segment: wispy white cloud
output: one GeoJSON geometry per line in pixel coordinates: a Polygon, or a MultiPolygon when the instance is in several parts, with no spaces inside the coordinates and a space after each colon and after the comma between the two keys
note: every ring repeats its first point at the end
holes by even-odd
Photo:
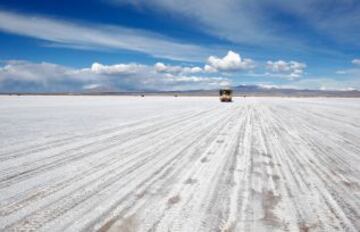
{"type": "Polygon", "coordinates": [[[318,42],[312,39],[314,36],[342,43],[346,42],[359,47],[360,45],[360,31],[353,28],[360,28],[360,5],[357,1],[349,0],[332,1],[324,0],[285,1],[281,0],[253,1],[223,0],[224,1],[201,0],[194,1],[190,0],[149,0],[145,1],[129,0],[107,0],[114,3],[121,4],[130,4],[138,8],[144,8],[155,11],[161,14],[163,12],[171,12],[173,16],[188,20],[199,29],[211,35],[239,44],[254,45],[261,48],[271,48],[282,49],[288,51],[314,51],[324,53],[337,53],[335,49],[327,47],[323,49],[320,47],[327,46],[323,43],[319,46],[318,42]],[[298,34],[302,31],[293,28],[299,26],[305,29],[307,33],[312,33],[309,37],[298,34]]]}
{"type": "Polygon", "coordinates": [[[293,1],[271,0],[281,6],[281,8],[288,13],[297,17],[311,27],[311,29],[322,35],[324,37],[340,43],[342,47],[345,44],[354,46],[358,48],[360,47],[360,31],[353,28],[360,28],[360,5],[358,1],[348,0],[333,1],[323,0],[315,0],[293,1]]]}
{"type": "Polygon", "coordinates": [[[354,67],[345,69],[337,70],[336,73],[337,74],[344,76],[350,76],[356,78],[360,78],[360,59],[354,59],[350,62],[355,65],[354,67]]]}
{"type": "Polygon", "coordinates": [[[56,44],[52,46],[61,46],[84,49],[107,49],[111,50],[122,49],[145,53],[152,56],[176,60],[197,61],[205,59],[213,50],[196,45],[184,43],[158,34],[142,30],[127,28],[118,26],[78,23],[44,17],[0,11],[0,31],[31,37],[54,43],[56,44]]]}
{"type": "Polygon", "coordinates": [[[225,0],[221,1],[201,0],[194,1],[190,0],[150,0],[146,1],[126,0],[112,0],[112,2],[119,4],[130,4],[138,8],[145,7],[150,10],[154,10],[160,12],[172,12],[174,16],[190,19],[192,23],[198,25],[198,28],[210,34],[235,42],[262,45],[266,40],[267,43],[275,43],[281,41],[280,37],[268,30],[266,26],[261,24],[267,20],[261,18],[262,14],[258,14],[260,10],[256,1],[247,1],[225,0]]]}
{"type": "Polygon", "coordinates": [[[336,73],[337,74],[344,76],[347,76],[356,78],[360,78],[360,68],[348,68],[350,69],[337,70],[336,73]]]}
{"type": "Polygon", "coordinates": [[[360,59],[353,59],[352,62],[352,64],[359,65],[360,65],[360,59]]]}

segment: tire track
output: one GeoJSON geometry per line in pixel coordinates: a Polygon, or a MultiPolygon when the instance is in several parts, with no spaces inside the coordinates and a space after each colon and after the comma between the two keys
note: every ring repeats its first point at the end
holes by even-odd
{"type": "Polygon", "coordinates": [[[171,231],[223,231],[358,231],[360,218],[360,142],[359,126],[360,101],[355,99],[314,99],[256,98],[236,99],[232,104],[221,104],[210,98],[201,98],[196,107],[188,105],[182,109],[161,115],[152,114],[147,118],[105,128],[98,128],[87,133],[49,138],[20,146],[8,146],[0,151],[0,230],[5,231],[171,231]]]}
{"type": "MultiPolygon", "coordinates": [[[[153,149],[152,153],[147,156],[146,160],[141,160],[141,162],[137,162],[141,165],[148,165],[150,164],[146,161],[149,161],[150,158],[152,158],[154,153],[157,153],[156,149],[155,152],[153,149]]],[[[120,167],[115,167],[117,168],[111,169],[105,174],[111,175],[111,177],[116,178],[118,177],[116,176],[120,176],[124,175],[120,173],[118,174],[113,173],[112,171],[113,171],[120,167]]],[[[109,185],[113,183],[114,179],[109,180],[111,181],[104,181],[103,177],[97,177],[102,179],[102,182],[99,184],[104,184],[108,183],[109,185]]],[[[193,119],[192,118],[193,121],[191,122],[192,124],[187,123],[188,125],[186,126],[191,127],[194,123],[194,125],[198,122],[193,119]]],[[[65,197],[69,195],[73,195],[79,191],[76,190],[72,193],[70,193],[64,194],[64,198],[65,197]]],[[[84,192],[84,189],[83,189],[85,186],[88,187],[88,184],[86,184],[77,188],[80,190],[82,189],[84,192]]],[[[104,187],[100,187],[103,185],[100,185],[100,186],[92,188],[92,189],[96,190],[97,189],[101,189],[104,187]]],[[[178,134],[177,137],[181,137],[183,136],[182,134],[178,134]]],[[[136,169],[133,167],[129,167],[133,170],[136,169]]],[[[126,170],[122,172],[125,174],[127,172],[126,170]]],[[[209,117],[213,116],[210,113],[209,117]]],[[[80,203],[79,200],[78,201],[74,201],[80,203]]],[[[186,132],[186,128],[183,129],[185,129],[184,131],[186,132]]],[[[162,148],[161,144],[159,147],[162,148]]],[[[167,143],[166,141],[162,143],[167,143]]],[[[172,142],[170,145],[171,148],[171,144],[173,144],[172,142]]],[[[180,125],[176,125],[174,126],[178,126],[180,125]]],[[[63,200],[59,200],[60,202],[63,200]]],[[[214,117],[215,119],[217,118],[215,117],[214,117]]],[[[26,220],[29,221],[29,219],[26,220]]],[[[65,200],[67,199],[62,199],[65,200]]]]}

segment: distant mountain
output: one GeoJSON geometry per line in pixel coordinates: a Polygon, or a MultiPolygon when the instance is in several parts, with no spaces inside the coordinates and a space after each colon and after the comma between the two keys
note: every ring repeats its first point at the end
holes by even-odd
{"type": "Polygon", "coordinates": [[[298,89],[275,88],[273,87],[269,88],[256,85],[240,85],[233,88],[234,92],[234,95],[238,95],[261,96],[282,96],[305,97],[315,97],[319,96],[328,97],[360,97],[360,91],[356,90],[345,91],[335,90],[320,90],[298,89]]]}
{"type": "MultiPolygon", "coordinates": [[[[235,96],[267,96],[290,97],[360,97],[360,91],[355,90],[351,91],[333,91],[317,90],[297,89],[293,89],[271,88],[265,87],[258,85],[240,85],[238,86],[232,87],[234,97],[235,96]]],[[[124,92],[112,93],[117,95],[121,94],[122,95],[159,95],[194,96],[218,96],[218,89],[213,89],[211,90],[194,90],[172,91],[142,91],[124,92]]]]}
{"type": "MultiPolygon", "coordinates": [[[[259,85],[240,85],[232,87],[234,96],[267,96],[290,97],[360,97],[360,91],[356,90],[343,91],[327,90],[319,90],[297,89],[287,89],[271,87],[266,87],[259,85]]],[[[165,96],[218,96],[218,89],[206,90],[198,89],[200,90],[189,90],[169,91],[147,90],[116,90],[109,88],[93,88],[87,90],[83,92],[76,92],[46,93],[0,93],[1,95],[9,94],[28,95],[26,94],[35,95],[104,95],[112,95],[151,96],[158,96],[156,95],[165,96]]]]}

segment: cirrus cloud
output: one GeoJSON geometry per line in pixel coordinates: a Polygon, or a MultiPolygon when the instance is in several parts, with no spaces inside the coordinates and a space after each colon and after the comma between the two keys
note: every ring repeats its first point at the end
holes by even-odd
{"type": "Polygon", "coordinates": [[[45,17],[41,16],[21,14],[11,12],[7,12],[0,9],[0,31],[34,38],[53,43],[49,46],[60,47],[67,47],[77,49],[106,50],[128,50],[148,54],[154,57],[158,57],[175,60],[198,61],[206,57],[211,50],[207,48],[198,45],[186,43],[164,36],[160,34],[144,30],[129,28],[121,26],[106,25],[83,23],[79,23],[45,17]]]}

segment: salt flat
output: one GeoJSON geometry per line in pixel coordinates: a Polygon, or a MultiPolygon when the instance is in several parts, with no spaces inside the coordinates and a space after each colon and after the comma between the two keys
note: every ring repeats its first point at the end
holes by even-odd
{"type": "Polygon", "coordinates": [[[290,98],[236,98],[233,103],[220,103],[217,98],[205,97],[156,97],[22,96],[0,96],[0,231],[186,231],[360,231],[360,99],[290,98]]]}

